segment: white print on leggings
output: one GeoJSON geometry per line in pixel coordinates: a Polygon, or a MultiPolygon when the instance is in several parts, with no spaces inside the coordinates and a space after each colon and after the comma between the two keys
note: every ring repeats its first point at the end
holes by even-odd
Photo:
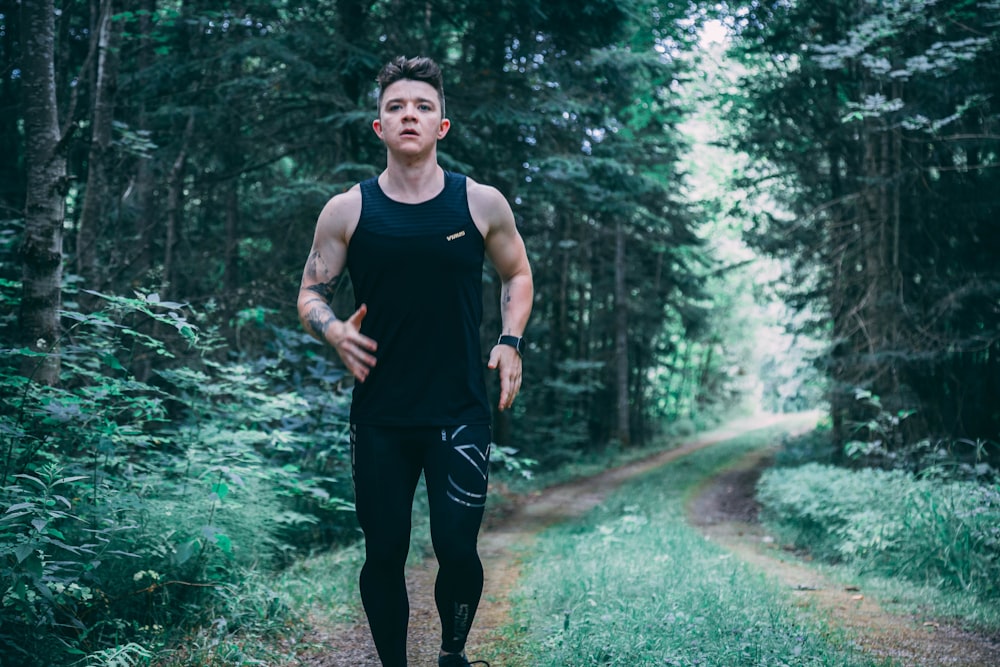
{"type": "MultiPolygon", "coordinates": [[[[483,480],[487,480],[490,451],[491,444],[487,444],[485,451],[479,449],[476,444],[469,443],[454,446],[454,451],[472,466],[483,480]]],[[[486,493],[477,493],[461,486],[450,473],[448,479],[450,487],[447,494],[450,499],[460,504],[473,508],[479,509],[485,507],[486,493]]],[[[451,439],[454,443],[454,438],[467,427],[461,426],[451,434],[451,439]]]]}
{"type": "Polygon", "coordinates": [[[455,603],[455,624],[453,640],[457,642],[463,641],[468,634],[469,630],[469,612],[470,608],[468,604],[462,603],[455,603]]]}

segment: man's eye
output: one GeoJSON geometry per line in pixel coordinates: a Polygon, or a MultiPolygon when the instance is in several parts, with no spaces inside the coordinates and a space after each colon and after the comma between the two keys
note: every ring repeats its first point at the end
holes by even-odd
{"type": "Polygon", "coordinates": [[[423,111],[431,111],[431,109],[430,105],[429,105],[424,104],[419,106],[419,109],[423,111]]]}

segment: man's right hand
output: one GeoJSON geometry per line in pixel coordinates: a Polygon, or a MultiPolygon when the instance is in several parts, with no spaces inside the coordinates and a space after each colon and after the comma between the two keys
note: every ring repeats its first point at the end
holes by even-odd
{"type": "Polygon", "coordinates": [[[349,318],[337,322],[338,326],[331,326],[327,331],[327,342],[333,346],[347,368],[359,382],[364,382],[376,363],[375,353],[377,349],[376,341],[360,333],[361,324],[367,313],[367,306],[363,303],[349,318]]]}

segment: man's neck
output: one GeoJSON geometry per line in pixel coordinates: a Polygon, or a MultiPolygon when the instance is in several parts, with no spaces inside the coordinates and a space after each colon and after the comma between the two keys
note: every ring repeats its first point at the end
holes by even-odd
{"type": "Polygon", "coordinates": [[[384,193],[392,199],[406,203],[418,203],[430,200],[441,192],[444,185],[444,178],[443,171],[435,159],[424,160],[412,163],[406,163],[395,160],[390,156],[387,167],[379,177],[379,184],[384,193]]]}

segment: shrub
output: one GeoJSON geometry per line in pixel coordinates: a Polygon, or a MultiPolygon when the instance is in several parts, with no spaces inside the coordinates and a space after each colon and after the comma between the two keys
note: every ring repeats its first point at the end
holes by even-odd
{"type": "Polygon", "coordinates": [[[332,535],[353,535],[353,517],[342,513],[347,477],[346,398],[331,388],[343,375],[322,362],[302,363],[309,351],[295,334],[269,331],[275,341],[268,356],[247,360],[233,354],[202,320],[196,328],[189,308],[148,295],[127,298],[93,294],[106,305],[94,314],[64,313],[72,325],[60,344],[63,372],[60,387],[42,386],[18,374],[26,350],[7,350],[0,368],[0,503],[5,509],[0,519],[0,647],[7,665],[57,665],[138,659],[176,635],[202,623],[223,623],[229,632],[254,622],[271,623],[287,610],[267,592],[249,593],[246,582],[262,580],[255,571],[273,571],[292,553],[328,543],[332,535]],[[303,383],[292,370],[305,367],[322,376],[303,383]],[[343,528],[316,530],[321,522],[343,528]]]}
{"type": "Polygon", "coordinates": [[[762,476],[758,486],[758,498],[763,506],[763,516],[784,539],[824,559],[851,563],[869,571],[996,599],[1000,592],[1000,486],[957,481],[950,482],[918,478],[908,472],[865,469],[854,471],[818,464],[809,464],[796,468],[771,469],[762,476]]]}

